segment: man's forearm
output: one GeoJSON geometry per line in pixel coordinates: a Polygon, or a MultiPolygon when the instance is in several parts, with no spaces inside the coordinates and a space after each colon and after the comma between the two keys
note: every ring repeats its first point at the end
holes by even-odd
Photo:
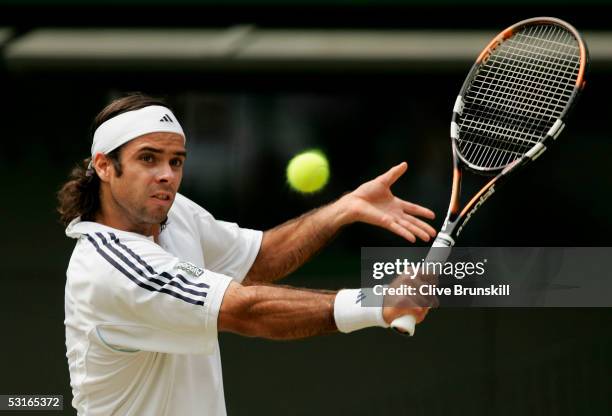
{"type": "Polygon", "coordinates": [[[262,285],[244,287],[237,284],[231,284],[227,291],[219,315],[218,326],[220,331],[232,332],[247,336],[253,336],[274,339],[294,339],[308,337],[336,331],[336,326],[334,319],[334,306],[335,292],[320,292],[262,285]]]}
{"type": "Polygon", "coordinates": [[[429,308],[421,308],[402,304],[401,300],[390,306],[377,305],[365,306],[360,303],[364,296],[363,289],[347,289],[336,292],[263,285],[244,286],[232,281],[224,295],[219,313],[217,326],[220,332],[231,332],[246,336],[283,340],[303,338],[339,331],[346,333],[369,327],[388,327],[393,320],[404,315],[412,315],[417,323],[423,320],[429,308]]]}
{"type": "Polygon", "coordinates": [[[244,281],[244,285],[272,282],[288,275],[301,266],[320,250],[328,244],[343,226],[349,223],[349,212],[345,209],[342,198],[328,205],[311,211],[297,218],[280,225],[264,233],[260,250],[254,263],[244,281]]]}

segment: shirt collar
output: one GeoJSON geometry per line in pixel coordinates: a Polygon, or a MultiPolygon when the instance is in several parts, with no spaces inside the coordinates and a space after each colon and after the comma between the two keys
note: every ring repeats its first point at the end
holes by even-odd
{"type": "Polygon", "coordinates": [[[81,237],[81,235],[98,232],[111,232],[119,234],[125,234],[142,238],[145,238],[154,242],[154,236],[145,236],[141,234],[120,230],[92,221],[82,221],[80,217],[77,217],[69,223],[65,231],[65,232],[68,237],[77,239],[81,237]]]}

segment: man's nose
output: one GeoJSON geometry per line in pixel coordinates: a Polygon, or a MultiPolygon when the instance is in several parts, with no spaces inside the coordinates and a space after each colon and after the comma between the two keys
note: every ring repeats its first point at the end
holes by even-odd
{"type": "Polygon", "coordinates": [[[172,168],[171,166],[167,165],[163,164],[165,165],[160,166],[156,176],[157,181],[160,182],[164,183],[173,182],[176,178],[176,173],[172,168]]]}

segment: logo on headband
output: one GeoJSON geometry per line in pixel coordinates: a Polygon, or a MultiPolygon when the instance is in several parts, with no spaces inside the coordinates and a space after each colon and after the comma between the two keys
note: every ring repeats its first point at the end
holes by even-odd
{"type": "Polygon", "coordinates": [[[163,122],[168,122],[172,123],[174,122],[171,117],[167,114],[166,114],[158,121],[163,122]]]}

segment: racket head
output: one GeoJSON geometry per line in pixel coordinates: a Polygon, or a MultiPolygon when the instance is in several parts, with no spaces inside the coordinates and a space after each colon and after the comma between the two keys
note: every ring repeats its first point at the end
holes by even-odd
{"type": "Polygon", "coordinates": [[[578,31],[568,23],[552,17],[537,17],[518,22],[503,31],[492,40],[480,54],[465,80],[455,104],[451,126],[451,136],[455,158],[464,166],[477,173],[494,175],[523,159],[536,157],[544,149],[543,144],[560,133],[564,126],[564,120],[585,84],[585,75],[588,65],[588,50],[578,31]]]}

